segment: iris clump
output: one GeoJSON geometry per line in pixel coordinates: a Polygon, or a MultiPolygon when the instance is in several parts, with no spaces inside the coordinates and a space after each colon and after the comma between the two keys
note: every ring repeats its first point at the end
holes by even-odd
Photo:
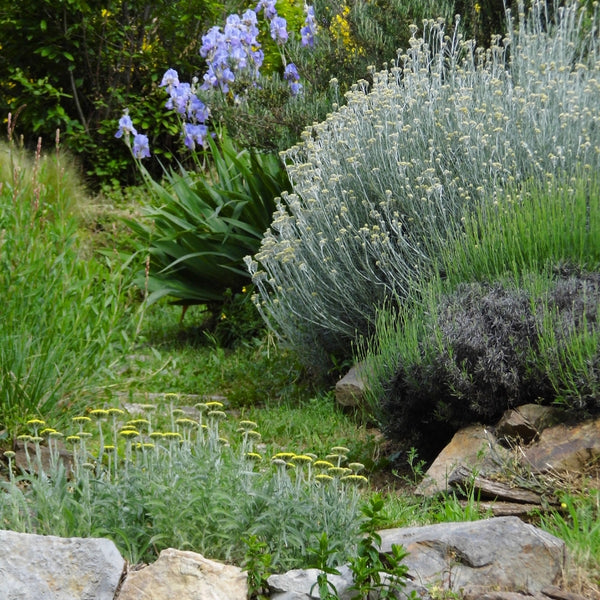
{"type": "MultiPolygon", "coordinates": [[[[164,105],[168,110],[173,111],[181,118],[183,143],[188,149],[207,148],[206,137],[209,133],[209,122],[211,114],[208,98],[216,92],[226,99],[240,104],[250,87],[261,87],[261,70],[265,57],[260,38],[260,30],[257,16],[261,11],[268,24],[270,36],[275,42],[284,68],[283,79],[288,82],[291,96],[296,96],[301,93],[302,87],[297,67],[286,59],[283,48],[291,37],[286,19],[278,14],[275,0],[260,0],[254,9],[248,9],[242,14],[229,14],[224,26],[213,26],[201,38],[200,56],[206,60],[206,69],[201,79],[195,78],[191,82],[181,82],[176,70],[170,67],[164,74],[160,84],[170,96],[164,105]]],[[[123,138],[130,145],[129,135],[133,137],[132,153],[136,159],[150,158],[150,151],[148,137],[137,132],[126,108],[114,137],[123,138]]],[[[313,47],[316,33],[316,23],[313,6],[305,5],[306,19],[300,33],[302,47],[313,47]]]]}

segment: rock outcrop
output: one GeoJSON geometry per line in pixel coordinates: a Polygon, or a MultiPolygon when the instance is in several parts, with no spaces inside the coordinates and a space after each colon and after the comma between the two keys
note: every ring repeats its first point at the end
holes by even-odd
{"type": "Polygon", "coordinates": [[[161,552],[156,562],[141,569],[130,572],[125,579],[117,600],[164,600],[171,598],[182,600],[247,600],[247,575],[238,567],[210,560],[197,553],[172,549],[167,549],[161,552]]]}
{"type": "Polygon", "coordinates": [[[493,472],[498,466],[495,457],[508,455],[506,449],[500,446],[496,437],[490,429],[478,424],[474,424],[459,431],[455,434],[451,441],[441,452],[429,468],[424,478],[415,491],[417,495],[432,495],[450,490],[450,478],[457,467],[468,465],[470,473],[475,469],[479,472],[486,473],[493,472]]]}
{"type": "Polygon", "coordinates": [[[597,468],[600,458],[600,419],[594,419],[571,425],[555,424],[561,413],[555,409],[533,405],[526,405],[506,412],[498,424],[493,426],[471,425],[457,432],[451,441],[435,459],[416,490],[417,494],[428,496],[446,492],[471,490],[482,502],[481,507],[488,509],[494,516],[507,515],[526,515],[545,506],[556,504],[558,499],[550,492],[544,494],[524,486],[524,478],[513,477],[520,472],[530,476],[543,478],[545,473],[559,474],[564,473],[576,474],[589,472],[591,468],[597,468]]]}
{"type": "MultiPolygon", "coordinates": [[[[65,539],[0,531],[0,600],[173,600],[245,600],[247,596],[247,575],[238,567],[207,559],[197,553],[172,549],[164,550],[154,564],[124,569],[125,563],[111,541],[95,539],[65,539]]],[[[435,525],[382,531],[381,553],[390,552],[392,544],[402,544],[410,553],[405,561],[409,569],[406,585],[399,593],[400,598],[414,591],[419,599],[432,600],[439,589],[454,592],[476,600],[564,599],[581,600],[560,590],[559,584],[565,563],[565,545],[561,540],[513,517],[461,523],[444,523],[435,525]],[[554,590],[554,595],[546,595],[545,590],[554,590]]],[[[270,597],[275,600],[306,600],[319,597],[316,584],[319,571],[315,569],[297,570],[269,577],[270,597]]],[[[351,600],[352,573],[347,566],[341,566],[339,576],[328,576],[342,600],[351,600]]]]}
{"type": "Polygon", "coordinates": [[[501,517],[478,521],[438,524],[420,527],[387,530],[381,532],[383,553],[390,552],[392,543],[402,545],[410,553],[405,560],[411,579],[424,587],[437,585],[445,589],[459,592],[476,587],[480,589],[535,594],[547,587],[559,583],[565,565],[566,553],[564,542],[542,530],[524,522],[516,517],[501,517]]]}
{"type": "Polygon", "coordinates": [[[365,366],[359,363],[351,368],[336,384],[335,389],[335,396],[337,403],[343,406],[354,407],[364,405],[364,398],[366,387],[366,375],[365,366]]]}

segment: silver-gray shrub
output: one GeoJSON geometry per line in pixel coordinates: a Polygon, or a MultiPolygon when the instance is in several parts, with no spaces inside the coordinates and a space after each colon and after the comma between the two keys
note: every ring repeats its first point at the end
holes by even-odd
{"type": "Polygon", "coordinates": [[[479,48],[458,33],[448,36],[442,19],[424,21],[421,35],[414,25],[409,49],[399,52],[394,64],[372,74],[372,85],[362,80],[346,95],[346,104],[304,132],[302,142],[283,153],[294,190],[282,198],[257,255],[246,260],[258,292],[257,301],[266,321],[283,337],[303,352],[348,353],[351,340],[370,331],[378,306],[403,300],[423,282],[460,224],[462,217],[480,203],[494,200],[504,187],[527,180],[548,181],[560,171],[569,174],[581,169],[600,169],[600,51],[598,43],[598,10],[592,16],[575,2],[549,11],[545,3],[536,2],[526,15],[521,2],[517,20],[509,12],[506,36],[493,38],[488,49],[479,48]]]}

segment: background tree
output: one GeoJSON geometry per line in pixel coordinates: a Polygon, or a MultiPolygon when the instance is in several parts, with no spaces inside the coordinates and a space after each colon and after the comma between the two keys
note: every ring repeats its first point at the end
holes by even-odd
{"type": "Polygon", "coordinates": [[[70,149],[80,156],[87,175],[97,179],[130,181],[134,172],[129,155],[123,145],[114,140],[114,123],[125,106],[134,105],[140,123],[151,137],[167,156],[175,149],[171,137],[177,130],[177,125],[164,109],[164,94],[156,85],[168,64],[176,60],[179,71],[191,78],[198,68],[199,39],[203,30],[241,2],[218,2],[211,0],[41,0],[35,3],[24,0],[0,0],[0,110],[5,118],[9,112],[19,117],[18,131],[53,140],[58,127],[70,149]]]}

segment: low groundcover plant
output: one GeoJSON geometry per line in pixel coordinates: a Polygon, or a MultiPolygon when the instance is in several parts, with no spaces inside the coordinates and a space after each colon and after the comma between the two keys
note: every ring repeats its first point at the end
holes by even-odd
{"type": "Polygon", "coordinates": [[[97,408],[74,418],[70,433],[64,435],[37,418],[28,422],[29,433],[18,436],[27,457],[23,472],[16,471],[14,451],[7,451],[8,481],[1,482],[0,519],[5,527],[18,531],[67,536],[103,536],[111,538],[131,563],[152,559],[165,547],[188,548],[215,558],[243,564],[247,551],[244,539],[266,544],[273,569],[283,570],[307,564],[311,538],[325,531],[335,550],[330,559],[338,564],[346,560],[360,533],[360,485],[366,482],[359,463],[346,464],[347,448],[336,447],[321,461],[315,455],[281,451],[264,457],[264,445],[256,422],[245,419],[233,424],[220,401],[198,403],[190,414],[169,406],[166,430],[159,430],[153,405],[146,408],[143,415],[131,418],[120,408],[97,408]],[[59,441],[72,449],[72,459],[66,462],[59,453],[59,441]],[[47,445],[49,461],[42,460],[42,447],[47,445]]]}

